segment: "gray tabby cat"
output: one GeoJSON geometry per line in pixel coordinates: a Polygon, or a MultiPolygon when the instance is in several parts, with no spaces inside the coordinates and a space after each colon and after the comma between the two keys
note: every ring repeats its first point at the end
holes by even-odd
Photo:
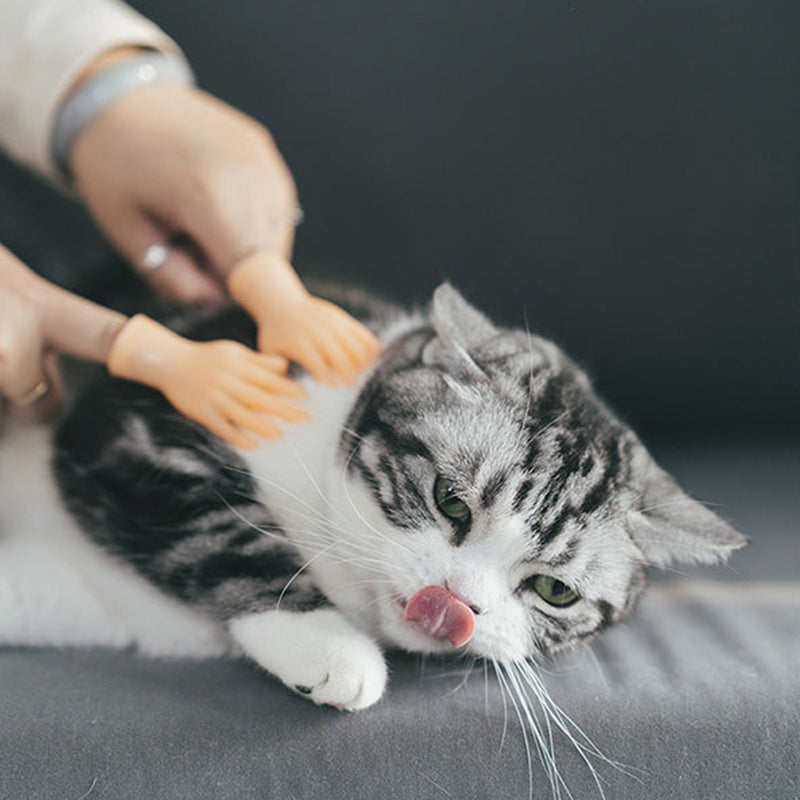
{"type": "MultiPolygon", "coordinates": [[[[202,653],[232,647],[313,701],[351,710],[370,706],[381,697],[388,679],[382,649],[396,647],[427,653],[468,653],[510,670],[595,636],[628,614],[642,591],[647,567],[676,561],[715,562],[745,543],[743,537],[687,495],[655,464],[635,435],[598,400],[584,374],[552,343],[524,332],[497,328],[447,284],[437,290],[428,314],[371,319],[386,348],[377,365],[357,387],[332,389],[305,380],[313,423],[289,428],[285,440],[242,454],[174,412],[158,394],[138,385],[105,378],[85,393],[57,435],[54,468],[60,494],[79,531],[53,506],[52,536],[41,542],[38,565],[0,544],[0,641],[136,644],[145,652],[202,653]],[[75,596],[88,581],[99,608],[81,607],[80,620],[95,619],[91,634],[76,621],[75,596]],[[49,622],[30,596],[39,587],[57,595],[49,622]],[[62,562],[82,578],[67,585],[62,562]],[[44,550],[56,566],[42,577],[44,550]]],[[[198,331],[206,338],[230,337],[253,343],[254,331],[233,311],[198,331]]],[[[8,491],[21,491],[21,478],[2,476],[8,491]]]]}

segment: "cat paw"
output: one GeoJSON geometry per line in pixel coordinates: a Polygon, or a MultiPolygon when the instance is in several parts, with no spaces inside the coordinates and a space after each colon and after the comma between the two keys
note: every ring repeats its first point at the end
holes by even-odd
{"type": "Polygon", "coordinates": [[[368,707],[380,700],[387,682],[387,669],[381,651],[372,640],[353,626],[335,609],[319,609],[311,612],[271,611],[248,615],[234,620],[230,626],[231,633],[249,656],[294,691],[317,703],[352,711],[368,707]]]}

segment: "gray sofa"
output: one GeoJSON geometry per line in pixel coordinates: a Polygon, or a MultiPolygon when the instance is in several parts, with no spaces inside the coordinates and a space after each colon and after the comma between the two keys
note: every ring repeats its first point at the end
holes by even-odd
{"type": "MultiPolygon", "coordinates": [[[[0,796],[6,798],[297,798],[527,798],[528,770],[522,733],[512,708],[502,698],[496,680],[480,667],[393,655],[389,693],[374,709],[352,715],[314,707],[246,664],[223,661],[150,661],[125,652],[0,650],[1,719],[0,724],[0,796]]],[[[609,759],[623,764],[619,769],[592,758],[608,798],[727,800],[794,800],[800,790],[800,680],[800,558],[797,535],[798,454],[785,447],[727,446],[665,450],[663,461],[701,497],[714,497],[727,516],[753,537],[748,549],[736,555],[729,566],[664,577],[654,585],[632,619],[583,651],[549,664],[543,674],[552,697],[609,759]]],[[[601,796],[577,750],[562,736],[555,736],[555,753],[563,778],[576,799],[601,796]]],[[[534,798],[551,796],[546,774],[534,756],[534,798]]]]}
{"type": "MultiPolygon", "coordinates": [[[[268,123],[295,173],[307,218],[297,240],[299,269],[359,284],[401,301],[421,302],[442,278],[449,278],[496,318],[553,336],[594,374],[601,391],[693,495],[709,502],[751,539],[727,566],[654,573],[652,587],[631,619],[594,644],[541,668],[552,698],[616,766],[591,758],[607,799],[796,800],[800,794],[800,499],[796,141],[797,6],[746,2],[641,4],[475,2],[378,4],[357,0],[314,4],[154,0],[136,4],[183,44],[203,85],[268,123]]],[[[529,771],[521,727],[497,680],[481,666],[392,654],[390,690],[378,706],[355,716],[314,708],[247,664],[225,661],[153,661],[129,652],[0,649],[0,797],[5,798],[519,798],[552,796],[546,773],[535,753],[529,771]]],[[[50,192],[12,165],[0,161],[0,239],[52,279],[129,311],[153,302],[109,252],[78,206],[50,192]]],[[[590,770],[564,735],[554,733],[555,754],[563,780],[576,799],[602,796],[590,770]]]]}

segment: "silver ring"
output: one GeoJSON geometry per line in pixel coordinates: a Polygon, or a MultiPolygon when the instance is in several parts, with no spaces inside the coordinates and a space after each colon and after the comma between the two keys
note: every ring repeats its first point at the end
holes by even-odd
{"type": "Polygon", "coordinates": [[[51,388],[50,380],[45,374],[31,390],[16,398],[11,398],[10,401],[13,406],[18,409],[26,409],[34,405],[45,397],[49,392],[51,388]]]}
{"type": "Polygon", "coordinates": [[[139,262],[139,271],[143,274],[149,274],[154,272],[166,263],[169,254],[169,250],[168,246],[162,243],[153,243],[145,251],[139,262]]]}

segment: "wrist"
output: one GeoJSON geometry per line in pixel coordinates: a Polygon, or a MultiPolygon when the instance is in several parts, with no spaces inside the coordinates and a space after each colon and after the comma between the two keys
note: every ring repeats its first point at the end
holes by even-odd
{"type": "Polygon", "coordinates": [[[111,347],[107,361],[108,370],[112,375],[145,384],[154,388],[161,388],[169,376],[174,373],[174,365],[180,364],[181,352],[189,344],[186,340],[144,315],[139,314],[127,320],[118,332],[111,347]]]}
{"type": "Polygon", "coordinates": [[[57,112],[51,135],[51,146],[53,161],[65,176],[70,174],[70,157],[76,141],[87,126],[109,106],[122,96],[155,83],[168,82],[186,86],[194,83],[193,75],[184,61],[176,56],[141,47],[122,47],[106,52],[94,60],[80,75],[57,112]]]}
{"type": "Polygon", "coordinates": [[[105,51],[92,60],[75,79],[66,95],[65,101],[69,100],[72,94],[86,82],[100,72],[126,60],[144,53],[155,52],[152,48],[140,46],[122,46],[105,51]]]}
{"type": "Polygon", "coordinates": [[[257,252],[243,259],[233,270],[227,279],[227,285],[232,298],[254,317],[260,312],[279,306],[308,300],[309,294],[289,262],[280,256],[272,253],[257,252]]]}

